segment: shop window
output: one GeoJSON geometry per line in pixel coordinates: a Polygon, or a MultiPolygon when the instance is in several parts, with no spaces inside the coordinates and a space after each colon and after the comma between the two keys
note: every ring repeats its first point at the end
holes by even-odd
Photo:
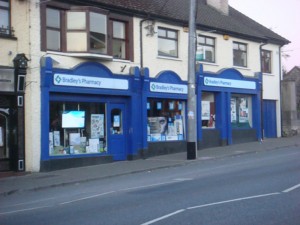
{"type": "Polygon", "coordinates": [[[265,73],[269,73],[273,72],[271,70],[271,51],[263,50],[261,52],[261,56],[262,72],[265,73]]]}
{"type": "Polygon", "coordinates": [[[215,62],[215,39],[210,37],[202,36],[199,35],[197,39],[197,46],[196,59],[197,61],[201,61],[213,63],[215,62]]]}
{"type": "Polygon", "coordinates": [[[173,57],[177,58],[178,56],[178,32],[175,30],[167,29],[159,27],[158,30],[158,55],[160,56],[173,57]]]}
{"type": "Polygon", "coordinates": [[[242,43],[234,42],[233,43],[233,64],[234,66],[247,67],[247,45],[242,43]]]}
{"type": "Polygon", "coordinates": [[[64,5],[65,8],[59,8],[60,4],[49,3],[48,5],[42,7],[42,12],[45,10],[45,14],[41,13],[42,19],[42,38],[42,50],[47,51],[47,50],[64,52],[91,53],[105,55],[109,55],[120,59],[133,60],[133,51],[132,47],[133,39],[132,18],[125,16],[121,16],[113,14],[108,11],[90,7],[76,7],[71,10],[64,5]]]}
{"type": "Polygon", "coordinates": [[[233,95],[231,99],[231,122],[232,128],[251,128],[252,126],[252,101],[250,96],[238,96],[233,95]]]}
{"type": "Polygon", "coordinates": [[[78,154],[82,154],[107,153],[106,125],[106,107],[105,103],[85,103],[63,102],[50,102],[49,141],[49,154],[52,156],[78,154]]]}
{"type": "Polygon", "coordinates": [[[148,120],[147,127],[148,141],[177,141],[185,139],[185,116],[184,118],[185,112],[185,103],[179,100],[153,99],[149,99],[147,105],[147,112],[148,120]]]}
{"type": "Polygon", "coordinates": [[[213,93],[209,93],[203,92],[202,95],[201,110],[202,114],[202,128],[215,128],[215,97],[213,93]]]}

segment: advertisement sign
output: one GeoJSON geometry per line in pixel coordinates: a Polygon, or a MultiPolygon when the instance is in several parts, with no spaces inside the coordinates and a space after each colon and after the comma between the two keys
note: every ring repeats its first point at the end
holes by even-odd
{"type": "Polygon", "coordinates": [[[186,94],[188,93],[188,89],[187,85],[183,85],[175,84],[166,83],[150,82],[150,91],[152,92],[169,93],[182,94],[186,94]]]}
{"type": "Polygon", "coordinates": [[[228,88],[238,88],[255,90],[256,88],[256,83],[253,81],[246,81],[227,79],[218,78],[208,77],[204,77],[204,85],[207,86],[223,87],[228,88]]]}
{"type": "Polygon", "coordinates": [[[92,88],[114,89],[123,90],[128,90],[129,86],[129,84],[127,80],[123,79],[115,79],[107,78],[93,77],[76,75],[66,74],[54,74],[54,78],[53,79],[54,85],[61,86],[81,87],[92,88]]]}
{"type": "Polygon", "coordinates": [[[203,101],[201,102],[202,110],[202,120],[210,120],[210,102],[208,101],[203,101]]]}
{"type": "Polygon", "coordinates": [[[104,114],[91,114],[91,138],[100,138],[104,137],[104,114]]]}

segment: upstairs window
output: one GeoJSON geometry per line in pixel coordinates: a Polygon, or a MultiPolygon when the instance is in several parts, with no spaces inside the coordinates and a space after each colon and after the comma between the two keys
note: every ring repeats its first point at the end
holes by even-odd
{"type": "Polygon", "coordinates": [[[162,28],[160,26],[158,29],[158,55],[161,56],[172,57],[177,58],[178,56],[178,32],[174,30],[162,28]]]}
{"type": "Polygon", "coordinates": [[[60,51],[61,49],[61,20],[60,11],[56,9],[48,8],[46,11],[46,31],[47,45],[47,49],[56,51],[60,51]]]}
{"type": "Polygon", "coordinates": [[[247,67],[247,45],[242,43],[234,42],[233,43],[233,65],[236,66],[243,67],[247,67]]]}
{"type": "Polygon", "coordinates": [[[127,43],[126,38],[126,23],[119,21],[112,21],[113,32],[112,39],[112,49],[113,57],[115,58],[126,59],[126,48],[127,50],[126,43],[127,43]]]}
{"type": "Polygon", "coordinates": [[[196,59],[197,61],[201,61],[213,63],[215,62],[215,39],[210,37],[201,36],[199,35],[197,39],[197,46],[196,59]]]}
{"type": "Polygon", "coordinates": [[[104,10],[88,7],[66,8],[59,8],[55,5],[51,6],[44,6],[45,14],[41,13],[43,22],[42,27],[42,32],[44,32],[42,43],[42,50],[47,51],[47,50],[54,51],[84,53],[91,53],[112,56],[115,58],[129,60],[133,60],[133,49],[132,18],[125,16],[116,15],[104,10]]]}
{"type": "Polygon", "coordinates": [[[262,50],[261,54],[261,58],[262,72],[265,73],[269,73],[273,72],[271,70],[271,51],[263,50],[262,50]]]}
{"type": "Polygon", "coordinates": [[[10,17],[10,1],[8,0],[0,0],[0,36],[13,36],[13,30],[11,26],[10,17]]]}

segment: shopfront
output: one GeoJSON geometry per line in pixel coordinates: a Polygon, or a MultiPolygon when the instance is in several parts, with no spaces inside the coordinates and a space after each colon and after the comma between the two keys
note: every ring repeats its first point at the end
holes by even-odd
{"type": "Polygon", "coordinates": [[[187,92],[188,90],[186,82],[182,81],[178,75],[171,71],[165,71],[161,73],[155,78],[149,78],[149,71],[144,69],[143,96],[143,105],[146,106],[144,115],[144,123],[143,127],[147,129],[144,133],[147,135],[144,138],[145,147],[146,151],[143,153],[147,156],[150,156],[177,152],[186,151],[186,112],[187,92]]]}
{"type": "Polygon", "coordinates": [[[215,146],[227,145],[240,143],[259,140],[261,139],[261,75],[259,74],[253,78],[245,77],[238,71],[234,69],[226,69],[217,74],[208,73],[203,71],[203,67],[201,65],[198,75],[198,104],[199,113],[198,118],[201,118],[201,126],[198,126],[198,138],[200,148],[215,146]]]}
{"type": "Polygon", "coordinates": [[[52,62],[51,58],[45,58],[45,64],[42,69],[42,142],[41,171],[55,170],[64,168],[90,165],[115,161],[130,159],[136,155],[141,144],[137,131],[140,130],[139,125],[133,122],[133,118],[137,117],[138,112],[135,110],[140,108],[140,99],[138,95],[140,78],[138,69],[133,69],[132,75],[120,75],[112,74],[110,70],[103,65],[98,63],[84,63],[77,66],[71,70],[65,70],[52,68],[52,62]]]}
{"type": "Polygon", "coordinates": [[[0,171],[24,171],[25,167],[24,162],[25,157],[24,130],[24,95],[25,81],[26,69],[22,69],[22,71],[18,68],[0,67],[0,171]]]}

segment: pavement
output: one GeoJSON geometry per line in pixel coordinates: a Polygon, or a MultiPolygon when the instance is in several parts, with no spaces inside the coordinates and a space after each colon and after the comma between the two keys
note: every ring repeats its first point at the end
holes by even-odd
{"type": "Polygon", "coordinates": [[[213,160],[226,157],[232,157],[241,155],[286,148],[291,147],[300,147],[300,134],[292,137],[286,137],[270,139],[265,139],[261,142],[252,142],[227,146],[210,148],[199,150],[197,154],[197,159],[193,160],[187,160],[187,153],[185,152],[158,156],[145,159],[141,159],[132,161],[121,161],[105,164],[96,165],[48,172],[22,173],[16,173],[2,177],[0,172],[0,196],[4,196],[27,191],[35,191],[55,187],[80,183],[128,174],[130,174],[164,168],[180,166],[205,160],[213,160]]]}

